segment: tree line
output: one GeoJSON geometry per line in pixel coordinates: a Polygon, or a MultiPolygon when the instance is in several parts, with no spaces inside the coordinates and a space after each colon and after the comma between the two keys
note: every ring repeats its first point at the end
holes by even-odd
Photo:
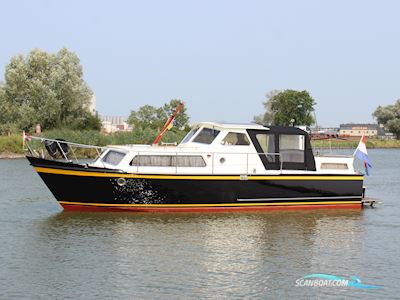
{"type": "MultiPolygon", "coordinates": [[[[101,124],[99,118],[89,112],[89,102],[94,94],[83,78],[83,68],[77,55],[65,48],[61,48],[57,53],[50,53],[37,49],[32,50],[26,57],[19,55],[12,57],[5,69],[4,82],[0,84],[0,134],[25,130],[30,130],[40,123],[43,130],[49,130],[57,128],[67,128],[75,130],[84,130],[89,129],[100,130],[101,124]]],[[[314,109],[316,103],[307,90],[299,91],[287,89],[282,91],[273,90],[267,94],[264,103],[264,113],[255,116],[253,122],[265,125],[276,125],[289,126],[304,125],[309,126],[316,123],[314,109]]],[[[165,122],[179,104],[180,100],[174,99],[160,107],[145,105],[130,113],[128,123],[134,126],[136,130],[140,130],[153,135],[162,128],[165,122]]],[[[380,106],[373,112],[373,117],[389,131],[393,133],[400,139],[400,99],[392,105],[380,106]]],[[[173,130],[185,132],[189,130],[189,117],[185,106],[179,113],[175,120],[173,130]]]]}

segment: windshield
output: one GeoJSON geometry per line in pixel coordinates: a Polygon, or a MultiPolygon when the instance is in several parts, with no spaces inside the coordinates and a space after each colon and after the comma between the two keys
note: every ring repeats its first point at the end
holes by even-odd
{"type": "Polygon", "coordinates": [[[220,132],[221,131],[209,128],[203,128],[198,135],[194,138],[193,142],[207,144],[211,144],[220,132]]]}
{"type": "Polygon", "coordinates": [[[189,131],[189,132],[184,138],[181,142],[181,144],[183,144],[189,142],[189,141],[195,134],[198,130],[198,128],[194,128],[189,131]]]}
{"type": "Polygon", "coordinates": [[[127,154],[122,152],[111,150],[102,158],[103,163],[104,162],[113,165],[118,165],[122,160],[125,156],[127,154]]]}

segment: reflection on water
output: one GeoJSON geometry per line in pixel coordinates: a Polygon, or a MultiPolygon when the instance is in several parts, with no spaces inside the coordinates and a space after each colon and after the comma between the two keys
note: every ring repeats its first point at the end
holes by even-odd
{"type": "Polygon", "coordinates": [[[398,289],[400,259],[397,253],[400,240],[400,230],[398,195],[400,191],[399,179],[393,175],[400,165],[400,152],[376,152],[370,151],[370,155],[374,162],[374,177],[367,178],[368,195],[380,198],[385,204],[375,209],[353,210],[324,209],[320,210],[244,213],[194,214],[147,213],[81,213],[63,212],[37,176],[24,161],[0,161],[0,263],[0,298],[59,299],[130,299],[134,298],[163,299],[213,298],[219,299],[248,297],[258,299],[279,298],[361,298],[365,299],[396,298],[398,289]],[[356,275],[366,283],[384,285],[383,289],[371,291],[352,288],[295,288],[295,280],[311,273],[322,273],[347,276],[356,275]]]}
{"type": "Polygon", "coordinates": [[[29,239],[25,241],[24,248],[27,256],[36,253],[29,259],[39,266],[53,266],[44,274],[39,272],[32,285],[40,283],[58,286],[62,290],[64,284],[73,285],[73,296],[107,296],[118,295],[122,297],[133,295],[140,297],[157,294],[161,289],[164,296],[184,295],[194,297],[205,295],[216,298],[240,296],[261,297],[270,293],[284,295],[288,285],[293,286],[295,280],[324,266],[334,267],[336,255],[331,260],[327,259],[342,251],[357,253],[362,252],[362,244],[354,241],[362,240],[363,230],[355,228],[363,214],[363,210],[311,210],[313,211],[256,213],[246,214],[141,214],[119,213],[76,213],[62,212],[37,223],[35,238],[43,241],[40,248],[30,249],[32,243],[29,239]],[[97,294],[87,287],[100,283],[101,287],[96,287],[97,294]],[[81,278],[85,278],[85,287],[81,286],[81,278]],[[52,242],[51,250],[46,246],[52,242]]]}

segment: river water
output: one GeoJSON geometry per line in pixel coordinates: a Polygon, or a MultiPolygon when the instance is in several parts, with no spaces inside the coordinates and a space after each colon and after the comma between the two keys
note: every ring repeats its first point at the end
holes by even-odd
{"type": "Polygon", "coordinates": [[[230,299],[288,299],[355,299],[400,299],[400,202],[400,150],[369,150],[374,172],[366,181],[368,195],[384,202],[373,209],[353,210],[322,209],[318,210],[246,213],[182,214],[89,213],[63,212],[60,207],[26,160],[0,160],[0,299],[230,299]],[[312,287],[296,286],[296,280],[313,273],[319,273],[345,277],[356,276],[365,284],[383,286],[375,290],[352,287],[312,287]]]}

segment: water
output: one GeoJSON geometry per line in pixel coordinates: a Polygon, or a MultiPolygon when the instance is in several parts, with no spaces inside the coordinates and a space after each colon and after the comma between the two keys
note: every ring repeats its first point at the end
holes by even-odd
{"type": "Polygon", "coordinates": [[[194,214],[77,213],[63,212],[26,160],[0,160],[0,299],[191,299],[195,298],[218,299],[272,299],[276,298],[317,299],[357,298],[370,299],[398,299],[400,290],[400,258],[398,254],[400,242],[400,205],[398,197],[400,193],[400,150],[369,150],[374,166],[372,176],[367,179],[367,194],[385,203],[373,209],[355,210],[322,210],[279,212],[194,214]],[[371,290],[351,287],[296,287],[296,279],[314,273],[322,273],[343,276],[358,276],[364,284],[383,285],[383,288],[371,290]]]}

